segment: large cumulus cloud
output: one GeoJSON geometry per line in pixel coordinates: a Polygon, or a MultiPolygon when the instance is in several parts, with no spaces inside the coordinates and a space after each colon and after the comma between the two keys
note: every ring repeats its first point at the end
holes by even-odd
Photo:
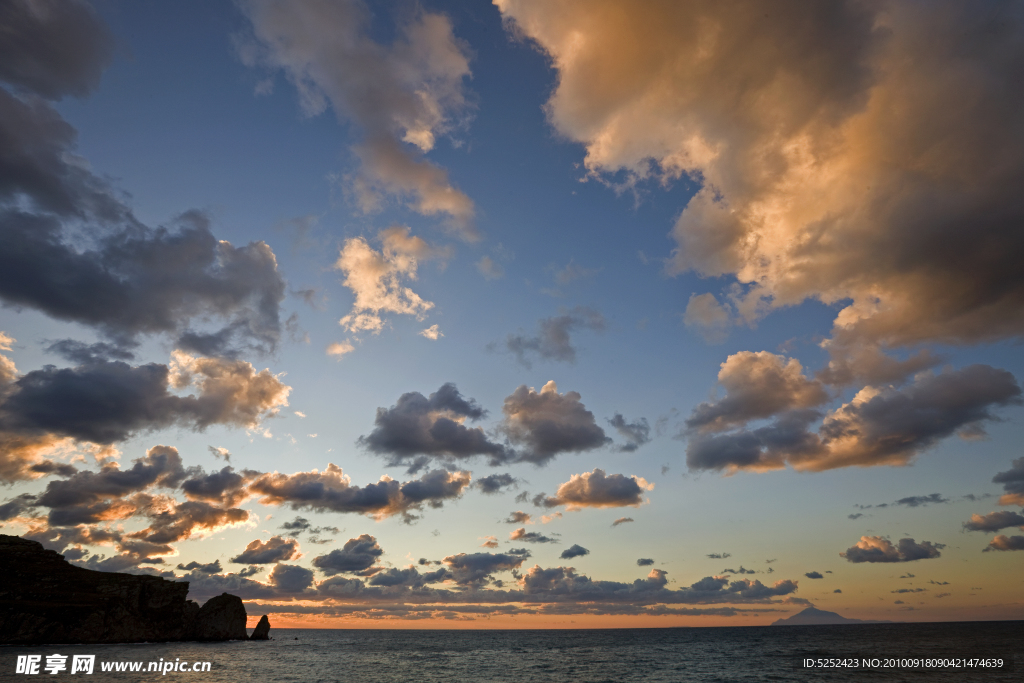
{"type": "Polygon", "coordinates": [[[572,475],[568,481],[560,485],[555,495],[551,497],[538,496],[535,502],[547,507],[566,506],[570,510],[588,507],[602,508],[631,506],[636,507],[646,502],[643,494],[655,487],[641,477],[618,474],[607,475],[601,468],[596,468],[591,472],[572,475]]]}
{"type": "Polygon", "coordinates": [[[593,414],[584,407],[579,393],[572,390],[560,395],[556,384],[553,380],[546,383],[539,392],[522,384],[504,401],[503,410],[505,418],[501,428],[511,443],[521,448],[516,459],[542,465],[559,454],[566,452],[581,452],[601,447],[611,442],[601,427],[597,425],[593,414]]]}
{"type": "Polygon", "coordinates": [[[944,544],[925,541],[918,543],[911,538],[901,538],[896,545],[884,537],[878,536],[862,536],[858,543],[839,554],[852,563],[885,563],[906,562],[941,557],[940,549],[945,548],[944,544]]]}

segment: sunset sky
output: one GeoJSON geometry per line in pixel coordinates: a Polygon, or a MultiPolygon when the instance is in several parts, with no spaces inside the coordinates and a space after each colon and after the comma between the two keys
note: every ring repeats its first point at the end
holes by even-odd
{"type": "Polygon", "coordinates": [[[817,2],[562,0],[433,1],[267,0],[153,2],[14,0],[0,8],[0,530],[36,540],[80,566],[189,580],[193,600],[230,591],[277,626],[478,628],[767,624],[811,605],[853,618],[918,621],[1024,619],[1024,433],[1021,384],[1024,369],[1024,5],[1020,2],[817,2]]]}

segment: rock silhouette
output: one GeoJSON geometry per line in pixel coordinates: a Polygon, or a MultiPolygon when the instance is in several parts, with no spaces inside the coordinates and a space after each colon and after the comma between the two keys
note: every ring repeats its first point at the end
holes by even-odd
{"type": "Polygon", "coordinates": [[[160,642],[190,640],[219,640],[246,639],[246,613],[240,598],[225,593],[210,600],[202,607],[187,599],[188,582],[169,581],[158,577],[94,571],[70,565],[59,553],[45,549],[37,542],[0,533],[0,644],[160,642]]]}
{"type": "Polygon", "coordinates": [[[270,623],[267,615],[263,615],[249,637],[250,640],[269,640],[270,623]]]}

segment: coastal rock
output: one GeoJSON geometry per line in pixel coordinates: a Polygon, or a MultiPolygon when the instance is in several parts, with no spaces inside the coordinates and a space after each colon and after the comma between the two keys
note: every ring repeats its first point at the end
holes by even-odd
{"type": "Polygon", "coordinates": [[[249,637],[250,640],[269,640],[270,623],[267,615],[263,615],[249,637]]]}
{"type": "Polygon", "coordinates": [[[95,571],[71,565],[58,553],[44,549],[40,543],[0,533],[0,644],[161,642],[187,640],[202,632],[204,640],[245,638],[245,610],[239,598],[225,594],[212,599],[203,608],[186,599],[189,583],[170,581],[159,577],[95,571]]]}

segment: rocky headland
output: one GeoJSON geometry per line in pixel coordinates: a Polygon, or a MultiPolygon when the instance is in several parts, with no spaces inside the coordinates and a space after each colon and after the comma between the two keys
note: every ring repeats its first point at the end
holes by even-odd
{"type": "MultiPolygon", "coordinates": [[[[38,542],[0,534],[0,644],[161,642],[199,640],[206,641],[247,640],[245,607],[239,597],[225,593],[210,599],[202,607],[187,598],[189,582],[170,581],[160,577],[95,571],[71,565],[58,553],[46,549],[38,542]]],[[[255,639],[268,639],[269,622],[264,615],[254,633],[255,639]]]]}

